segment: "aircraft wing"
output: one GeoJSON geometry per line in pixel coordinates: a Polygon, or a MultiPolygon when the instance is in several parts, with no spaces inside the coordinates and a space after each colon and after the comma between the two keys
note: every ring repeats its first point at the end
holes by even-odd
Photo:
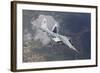
{"type": "Polygon", "coordinates": [[[60,40],[70,48],[76,51],[77,53],[78,51],[77,50],[71,43],[67,37],[60,35],[59,36],[60,40]]]}

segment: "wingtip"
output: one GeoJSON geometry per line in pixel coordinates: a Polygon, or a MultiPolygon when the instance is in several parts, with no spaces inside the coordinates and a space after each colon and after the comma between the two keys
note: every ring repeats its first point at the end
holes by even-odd
{"type": "Polygon", "coordinates": [[[75,53],[76,51],[79,55],[79,51],[75,49],[75,53]]]}

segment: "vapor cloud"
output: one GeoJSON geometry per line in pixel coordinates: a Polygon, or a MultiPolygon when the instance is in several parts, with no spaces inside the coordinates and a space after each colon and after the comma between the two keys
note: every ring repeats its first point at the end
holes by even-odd
{"type": "Polygon", "coordinates": [[[47,22],[47,26],[50,31],[51,29],[55,23],[57,23],[55,19],[54,20],[53,16],[47,15],[42,15],[40,14],[38,18],[32,21],[31,20],[32,25],[32,29],[35,30],[35,34],[33,35],[35,35],[33,39],[36,41],[40,41],[43,45],[48,45],[46,44],[50,43],[51,39],[50,38],[47,34],[47,33],[40,30],[41,24],[43,20],[43,18],[46,18],[47,22]]]}

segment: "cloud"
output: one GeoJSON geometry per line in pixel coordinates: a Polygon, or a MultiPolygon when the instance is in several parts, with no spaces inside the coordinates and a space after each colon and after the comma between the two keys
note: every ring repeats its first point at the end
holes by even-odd
{"type": "Polygon", "coordinates": [[[39,41],[40,42],[44,45],[45,45],[49,44],[51,40],[49,36],[48,37],[47,33],[40,30],[41,24],[44,18],[46,18],[47,22],[47,26],[49,30],[51,30],[54,24],[58,22],[52,17],[54,16],[46,15],[42,15],[40,14],[38,18],[32,21],[31,20],[32,25],[32,29],[36,31],[35,34],[34,38],[32,38],[36,41],[39,41]]]}

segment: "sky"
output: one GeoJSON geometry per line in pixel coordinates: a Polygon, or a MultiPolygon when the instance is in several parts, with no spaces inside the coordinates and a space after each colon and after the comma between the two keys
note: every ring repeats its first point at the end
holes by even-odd
{"type": "MultiPolygon", "coordinates": [[[[28,56],[32,58],[32,55],[34,55],[38,56],[38,59],[36,60],[36,58],[33,58],[33,60],[31,60],[32,62],[37,61],[48,61],[63,60],[71,60],[86,59],[90,59],[91,57],[91,43],[90,45],[91,41],[91,20],[90,22],[91,17],[90,13],[84,13],[68,12],[59,12],[47,11],[43,11],[27,10],[23,10],[23,37],[24,37],[23,42],[25,42],[24,40],[29,39],[30,42],[31,40],[32,45],[30,45],[31,46],[31,50],[32,52],[31,56],[28,56]],[[47,16],[48,22],[49,20],[48,24],[57,22],[59,25],[59,34],[69,37],[70,37],[70,40],[72,44],[76,47],[79,52],[79,54],[78,54],[72,50],[67,46],[66,46],[62,43],[56,43],[50,40],[50,39],[47,34],[43,32],[37,28],[35,28],[40,26],[42,21],[41,22],[42,18],[40,20],[39,16],[42,15],[47,16]],[[38,40],[35,39],[39,38],[38,39],[38,40]],[[36,54],[37,52],[38,54],[38,55],[36,54]],[[36,26],[33,25],[35,24],[36,26]],[[30,36],[30,40],[29,38],[30,36]]],[[[30,60],[27,60],[27,57],[24,57],[27,62],[30,62],[30,60]]],[[[27,56],[27,55],[27,53],[24,53],[22,54],[27,56]]],[[[29,45],[28,43],[27,46],[29,46],[29,45]]],[[[26,49],[24,48],[23,48],[24,50],[26,49]]]]}

